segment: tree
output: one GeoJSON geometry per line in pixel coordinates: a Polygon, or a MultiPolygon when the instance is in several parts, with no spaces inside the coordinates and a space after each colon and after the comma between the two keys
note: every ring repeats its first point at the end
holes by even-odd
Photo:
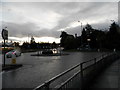
{"type": "Polygon", "coordinates": [[[90,24],[87,24],[85,27],[85,29],[88,36],[90,33],[92,33],[93,29],[94,30],[90,24]]]}
{"type": "Polygon", "coordinates": [[[64,43],[65,43],[64,47],[66,50],[70,49],[74,49],[75,47],[75,39],[73,35],[68,35],[65,40],[64,43]]]}
{"type": "Polygon", "coordinates": [[[119,25],[118,25],[114,22],[113,22],[110,27],[109,32],[114,35],[118,34],[119,30],[119,25]]]}
{"type": "Polygon", "coordinates": [[[27,49],[29,48],[29,43],[28,42],[24,42],[22,45],[22,48],[27,49]]]}
{"type": "Polygon", "coordinates": [[[65,48],[63,49],[74,49],[75,47],[75,39],[73,35],[70,35],[63,31],[60,36],[61,38],[61,46],[65,48]]]}
{"type": "Polygon", "coordinates": [[[61,31],[60,39],[61,37],[61,41],[59,42],[61,42],[61,46],[64,47],[65,45],[65,40],[68,35],[64,30],[62,33],[61,31]]]}
{"type": "Polygon", "coordinates": [[[52,48],[57,48],[57,45],[54,41],[52,44],[52,48]]]}
{"type": "Polygon", "coordinates": [[[83,46],[87,44],[87,31],[86,33],[85,28],[83,28],[81,38],[81,45],[83,46]]]}
{"type": "Polygon", "coordinates": [[[120,29],[119,25],[117,25],[114,21],[111,25],[109,30],[106,36],[106,40],[108,43],[106,46],[110,49],[115,49],[113,48],[120,49],[119,45],[120,47],[120,38],[119,27],[120,29]]]}
{"type": "Polygon", "coordinates": [[[33,36],[31,37],[31,41],[29,42],[34,43],[35,43],[35,40],[33,36]]]}

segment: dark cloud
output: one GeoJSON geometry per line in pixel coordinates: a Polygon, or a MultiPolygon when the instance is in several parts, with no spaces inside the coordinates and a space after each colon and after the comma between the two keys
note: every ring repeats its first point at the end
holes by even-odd
{"type": "Polygon", "coordinates": [[[34,33],[34,29],[36,28],[35,24],[31,23],[23,23],[23,24],[8,22],[3,22],[2,26],[3,24],[2,28],[3,27],[7,26],[9,34],[9,36],[16,37],[23,37],[29,34],[30,33],[34,33]]]}
{"type": "MultiPolygon", "coordinates": [[[[64,14],[65,17],[60,20],[58,25],[57,27],[63,28],[67,26],[71,23],[73,22],[77,22],[79,20],[85,24],[90,23],[91,25],[91,21],[97,21],[95,22],[104,25],[100,22],[103,22],[103,24],[105,20],[107,24],[111,19],[117,19],[114,17],[118,17],[114,15],[117,15],[117,3],[101,2],[102,3],[98,2],[88,3],[89,2],[74,3],[70,2],[72,3],[68,3],[62,4],[62,7],[67,8],[71,6],[73,10],[74,9],[77,10],[75,9],[79,10],[73,13],[73,11],[71,14],[67,12],[71,12],[71,9],[66,10],[66,13],[64,10],[66,9],[60,9],[56,12],[64,14]],[[114,14],[112,13],[113,11],[114,13],[114,14]],[[71,5],[68,5],[69,4],[71,5]]],[[[107,28],[107,27],[108,26],[104,27],[107,28]]],[[[100,26],[102,25],[98,25],[100,26]]],[[[99,28],[101,27],[97,27],[99,28]]],[[[103,28],[102,26],[101,28],[103,28]]]]}
{"type": "MultiPolygon", "coordinates": [[[[88,23],[92,25],[94,28],[101,29],[109,28],[110,21],[112,18],[112,20],[117,18],[117,3],[110,2],[112,3],[106,2],[58,2],[41,2],[33,3],[35,2],[29,3],[26,2],[22,3],[19,2],[15,3],[11,3],[9,4],[13,7],[8,9],[12,11],[12,8],[22,8],[22,11],[25,11],[20,15],[24,15],[24,12],[28,12],[23,10],[25,9],[23,8],[27,8],[25,10],[32,11],[34,11],[34,7],[35,8],[37,12],[35,13],[33,13],[37,15],[39,13],[39,9],[40,9],[44,12],[48,11],[52,11],[62,16],[57,22],[57,24],[54,28],[50,29],[40,28],[40,26],[31,20],[32,21],[28,21],[25,23],[19,23],[19,21],[14,22],[6,21],[3,20],[2,26],[4,27],[6,26],[8,27],[9,35],[9,36],[14,37],[27,37],[28,35],[32,35],[36,37],[43,37],[47,36],[48,37],[52,37],[59,38],[60,34],[60,31],[58,31],[59,29],[68,27],[72,22],[77,22],[79,19],[83,24],[84,22],[84,25],[88,23]],[[31,8],[32,6],[33,8],[31,8]]],[[[72,27],[68,29],[64,30],[71,34],[79,33],[77,34],[80,35],[80,26],[75,26],[77,27],[72,27]]],[[[38,17],[31,17],[36,19],[38,17]]],[[[49,13],[48,16],[46,17],[49,17],[49,13]]],[[[29,14],[34,14],[32,13],[31,13],[29,14]]],[[[5,6],[7,7],[7,5],[5,6]]],[[[18,13],[20,14],[20,12],[18,13]]],[[[42,14],[41,12],[40,14],[42,14]]]]}
{"type": "Polygon", "coordinates": [[[36,27],[38,26],[33,23],[28,23],[30,22],[21,24],[4,22],[3,23],[3,27],[2,25],[3,28],[7,26],[10,38],[11,37],[19,37],[19,38],[23,37],[27,37],[29,35],[30,36],[34,35],[32,36],[39,37],[43,37],[47,36],[50,37],[54,37],[59,38],[59,32],[54,30],[43,29],[39,30],[41,29],[38,27],[36,27]]]}

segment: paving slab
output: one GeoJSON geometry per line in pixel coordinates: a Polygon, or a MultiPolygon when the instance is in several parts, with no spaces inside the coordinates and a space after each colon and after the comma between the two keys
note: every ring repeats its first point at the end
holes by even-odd
{"type": "Polygon", "coordinates": [[[120,59],[118,60],[113,63],[102,72],[101,73],[93,82],[94,83],[90,86],[91,90],[94,89],[94,90],[105,89],[111,89],[120,90],[120,59]]]}

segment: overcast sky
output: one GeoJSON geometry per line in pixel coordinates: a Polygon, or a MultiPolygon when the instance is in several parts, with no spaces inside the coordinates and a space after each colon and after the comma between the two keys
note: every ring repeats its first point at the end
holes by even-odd
{"type": "Polygon", "coordinates": [[[0,27],[4,28],[6,25],[9,33],[9,40],[20,41],[22,41],[21,42],[30,40],[30,36],[34,36],[36,41],[39,42],[43,41],[44,42],[54,42],[52,41],[60,42],[60,37],[61,31],[65,31],[69,33],[74,35],[76,32],[78,35],[78,37],[81,33],[81,28],[80,26],[82,22],[83,28],[88,22],[93,28],[100,29],[108,29],[111,23],[110,19],[111,20],[113,20],[117,21],[118,19],[118,3],[116,2],[8,2],[5,0],[7,2],[2,2],[0,5],[1,5],[2,9],[0,12],[1,14],[2,12],[2,17],[0,17],[0,20],[2,23],[0,27]],[[29,39],[28,37],[29,35],[29,39]]]}

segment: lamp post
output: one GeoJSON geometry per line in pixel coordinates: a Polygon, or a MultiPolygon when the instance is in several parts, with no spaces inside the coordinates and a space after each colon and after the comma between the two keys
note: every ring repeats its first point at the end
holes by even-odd
{"type": "MultiPolygon", "coordinates": [[[[81,23],[81,47],[82,45],[82,21],[81,23]]],[[[78,22],[80,22],[79,20],[78,22]]]]}
{"type": "Polygon", "coordinates": [[[90,50],[90,43],[89,42],[92,40],[88,38],[87,41],[88,41],[88,46],[90,50]]]}
{"type": "MultiPolygon", "coordinates": [[[[113,48],[114,46],[113,52],[116,52],[116,49],[114,44],[113,48]]],[[[112,23],[113,24],[116,22],[114,20],[110,20],[112,23]]]]}
{"type": "Polygon", "coordinates": [[[60,57],[61,55],[61,44],[59,45],[60,49],[60,57]]]}
{"type": "Polygon", "coordinates": [[[82,22],[80,21],[77,22],[81,22],[81,32],[82,30],[82,22]]]}

